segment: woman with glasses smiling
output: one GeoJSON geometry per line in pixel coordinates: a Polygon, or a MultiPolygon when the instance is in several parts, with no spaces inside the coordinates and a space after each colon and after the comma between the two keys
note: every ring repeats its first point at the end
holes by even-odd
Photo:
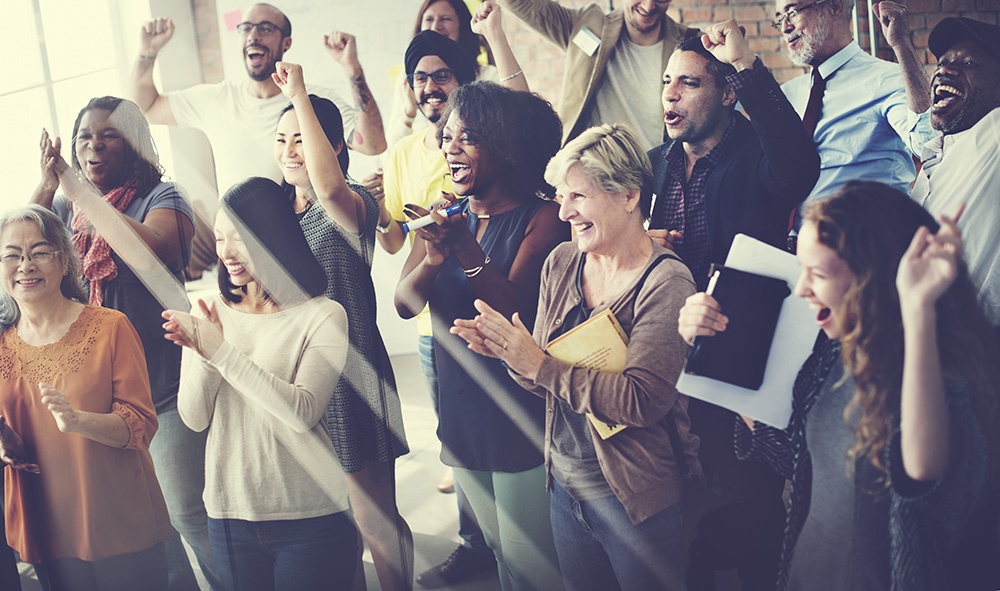
{"type": "Polygon", "coordinates": [[[24,561],[34,564],[41,587],[47,591],[68,590],[167,590],[167,564],[163,541],[171,535],[170,523],[148,449],[158,425],[140,338],[123,313],[86,304],[87,294],[79,280],[81,266],[62,221],[50,211],[36,205],[12,211],[0,218],[0,272],[4,289],[0,299],[0,460],[11,468],[4,472],[6,536],[24,561]]]}

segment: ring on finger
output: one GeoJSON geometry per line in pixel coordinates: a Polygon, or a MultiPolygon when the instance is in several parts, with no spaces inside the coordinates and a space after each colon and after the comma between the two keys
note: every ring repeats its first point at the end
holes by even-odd
{"type": "Polygon", "coordinates": [[[508,348],[508,341],[505,339],[504,343],[502,344],[502,348],[505,350],[509,349],[508,348]]]}

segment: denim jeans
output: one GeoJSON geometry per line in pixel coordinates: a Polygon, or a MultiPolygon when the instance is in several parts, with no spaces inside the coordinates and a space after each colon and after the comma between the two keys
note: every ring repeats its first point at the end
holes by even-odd
{"type": "Polygon", "coordinates": [[[184,425],[176,408],[158,414],[159,427],[150,445],[150,450],[159,483],[165,499],[170,520],[176,531],[165,543],[170,579],[170,591],[189,591],[198,589],[198,585],[178,533],[192,547],[201,569],[212,588],[218,590],[223,589],[213,555],[207,529],[207,518],[202,497],[205,485],[205,448],[208,432],[195,432],[184,425]]]}
{"type": "Polygon", "coordinates": [[[497,560],[502,591],[560,591],[564,588],[556,555],[549,518],[549,503],[545,490],[545,467],[539,466],[529,470],[513,473],[478,471],[454,467],[456,482],[462,483],[481,526],[486,539],[497,560]]]}
{"type": "MultiPolygon", "coordinates": [[[[492,552],[488,546],[484,536],[466,495],[456,478],[455,485],[455,491],[459,514],[459,535],[465,547],[474,552],[484,554],[492,552]]],[[[434,355],[433,336],[418,335],[418,348],[420,365],[425,384],[431,397],[435,415],[439,417],[439,405],[438,382],[434,355]]]]}
{"type": "Polygon", "coordinates": [[[320,589],[350,591],[354,580],[357,550],[357,532],[352,517],[345,511],[330,515],[304,519],[256,522],[232,519],[209,519],[209,534],[225,586],[229,591],[294,591],[320,589]]]}
{"type": "Polygon", "coordinates": [[[658,590],[681,591],[686,588],[682,555],[680,507],[676,504],[661,511],[638,525],[633,525],[624,508],[615,496],[589,501],[576,501],[552,478],[550,486],[551,524],[560,566],[568,591],[645,591],[658,590]]]}

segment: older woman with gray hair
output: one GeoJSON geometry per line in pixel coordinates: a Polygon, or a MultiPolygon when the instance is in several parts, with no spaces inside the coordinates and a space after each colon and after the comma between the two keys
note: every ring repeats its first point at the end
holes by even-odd
{"type": "Polygon", "coordinates": [[[577,241],[557,246],[543,266],[537,317],[532,336],[515,313],[512,323],[480,300],[475,303],[480,314],[471,320],[457,320],[451,331],[463,337],[477,353],[501,359],[521,386],[547,400],[545,461],[549,478],[551,519],[561,569],[568,590],[684,589],[679,503],[681,475],[697,473],[697,438],[689,434],[686,401],[673,387],[685,361],[686,343],[671,335],[686,297],[694,293],[694,282],[685,265],[670,251],[654,243],[643,230],[652,199],[641,190],[651,178],[651,165],[631,130],[621,123],[591,128],[566,145],[549,163],[545,176],[561,198],[560,218],[574,226],[577,241]],[[627,359],[623,372],[605,372],[560,361],[546,352],[547,344],[609,309],[626,335],[627,359]],[[607,439],[598,432],[598,423],[619,426],[607,439]]]}
{"type": "Polygon", "coordinates": [[[130,321],[120,312],[85,304],[88,296],[80,283],[80,265],[62,221],[46,208],[31,206],[13,211],[0,218],[0,267],[4,294],[0,298],[0,461],[11,468],[4,471],[6,537],[24,560],[34,564],[43,590],[84,589],[103,591],[136,589],[167,590],[167,565],[163,542],[172,532],[148,448],[158,425],[150,390],[142,344],[130,321]]]}

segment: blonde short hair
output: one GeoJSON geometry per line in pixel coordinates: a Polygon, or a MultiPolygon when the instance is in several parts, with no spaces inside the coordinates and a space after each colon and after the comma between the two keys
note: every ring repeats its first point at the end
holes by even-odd
{"type": "Polygon", "coordinates": [[[612,123],[590,128],[564,146],[551,160],[545,170],[545,180],[555,187],[564,182],[570,168],[577,164],[606,192],[616,194],[638,189],[641,195],[639,208],[645,220],[649,217],[651,196],[647,190],[652,181],[652,170],[650,161],[630,127],[623,123],[612,123]]]}

